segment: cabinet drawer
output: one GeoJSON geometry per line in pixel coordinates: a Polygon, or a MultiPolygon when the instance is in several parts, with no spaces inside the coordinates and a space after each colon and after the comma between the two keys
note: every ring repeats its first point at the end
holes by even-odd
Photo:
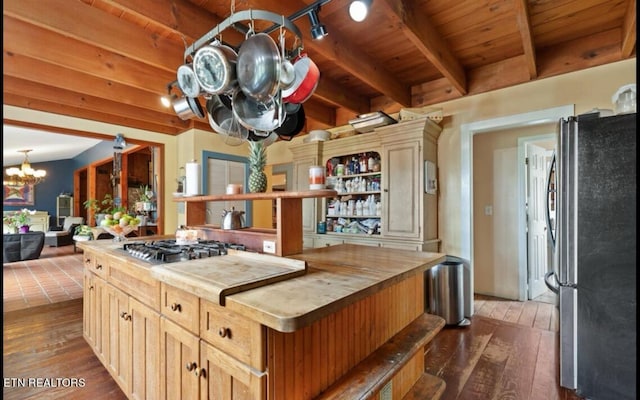
{"type": "Polygon", "coordinates": [[[265,371],[266,328],[256,322],[209,301],[201,300],[200,334],[201,338],[222,351],[260,371],[265,371]]]}
{"type": "Polygon", "coordinates": [[[199,331],[200,303],[199,297],[193,294],[166,284],[162,282],[161,287],[161,313],[168,318],[197,335],[199,331]]]}
{"type": "Polygon", "coordinates": [[[134,264],[123,262],[119,262],[114,259],[108,267],[107,281],[116,287],[127,293],[149,307],[156,311],[160,310],[160,282],[151,276],[150,269],[138,266],[134,264]]]}
{"type": "Polygon", "coordinates": [[[85,269],[97,275],[106,280],[107,275],[108,261],[104,258],[97,255],[96,253],[88,251],[84,251],[83,258],[83,262],[85,269]]]}

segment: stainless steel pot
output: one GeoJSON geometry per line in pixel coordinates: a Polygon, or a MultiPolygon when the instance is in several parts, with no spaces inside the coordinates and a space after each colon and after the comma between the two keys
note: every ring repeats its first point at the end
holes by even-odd
{"type": "Polygon", "coordinates": [[[280,75],[282,71],[280,53],[274,40],[267,33],[257,33],[245,40],[241,45],[238,53],[236,69],[238,85],[246,95],[258,101],[266,102],[275,96],[280,87],[280,75]]]}
{"type": "Polygon", "coordinates": [[[230,210],[224,210],[222,217],[221,228],[228,230],[239,229],[243,228],[245,224],[244,217],[244,211],[235,211],[234,207],[230,210]]]}
{"type": "Polygon", "coordinates": [[[237,120],[247,129],[265,132],[270,132],[281,126],[285,116],[284,108],[278,102],[276,98],[270,98],[264,102],[258,101],[248,96],[241,90],[236,90],[232,100],[233,112],[237,120]]]}
{"type": "Polygon", "coordinates": [[[173,101],[173,108],[176,113],[182,120],[186,120],[190,119],[194,117],[201,118],[205,117],[204,111],[197,99],[189,97],[183,97],[173,101]]]}

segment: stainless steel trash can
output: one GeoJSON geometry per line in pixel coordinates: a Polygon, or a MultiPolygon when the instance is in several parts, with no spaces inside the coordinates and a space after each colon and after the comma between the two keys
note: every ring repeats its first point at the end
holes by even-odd
{"type": "Polygon", "coordinates": [[[464,317],[464,266],[462,262],[447,260],[427,270],[428,290],[428,307],[430,313],[444,318],[447,325],[463,325],[466,320],[464,317]]]}

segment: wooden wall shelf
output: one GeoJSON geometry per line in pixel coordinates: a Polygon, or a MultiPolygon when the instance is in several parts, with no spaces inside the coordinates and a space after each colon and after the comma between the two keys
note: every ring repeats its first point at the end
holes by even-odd
{"type": "Polygon", "coordinates": [[[179,197],[175,197],[173,201],[185,203],[185,219],[187,227],[195,229],[200,228],[206,234],[208,239],[219,240],[220,234],[227,236],[233,235],[240,238],[237,242],[247,245],[249,250],[263,252],[264,241],[271,241],[275,243],[275,254],[279,256],[285,256],[302,253],[303,247],[302,208],[302,199],[307,198],[337,197],[337,192],[333,190],[310,190],[308,191],[280,191],[264,193],[250,193],[230,195],[210,195],[179,197]],[[210,201],[244,201],[258,200],[276,200],[276,214],[277,228],[273,230],[266,230],[259,233],[259,240],[255,240],[255,235],[249,235],[250,229],[226,230],[212,230],[206,223],[206,203],[210,201]],[[242,236],[246,233],[253,238],[246,237],[248,243],[243,243],[242,236]]]}

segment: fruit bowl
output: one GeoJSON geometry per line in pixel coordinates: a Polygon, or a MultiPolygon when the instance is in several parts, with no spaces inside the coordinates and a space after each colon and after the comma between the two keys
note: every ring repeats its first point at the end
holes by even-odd
{"type": "Polygon", "coordinates": [[[138,229],[138,225],[127,225],[123,226],[117,225],[104,225],[100,227],[102,227],[105,231],[114,236],[114,242],[120,242],[126,240],[126,236],[132,232],[138,229]]]}

